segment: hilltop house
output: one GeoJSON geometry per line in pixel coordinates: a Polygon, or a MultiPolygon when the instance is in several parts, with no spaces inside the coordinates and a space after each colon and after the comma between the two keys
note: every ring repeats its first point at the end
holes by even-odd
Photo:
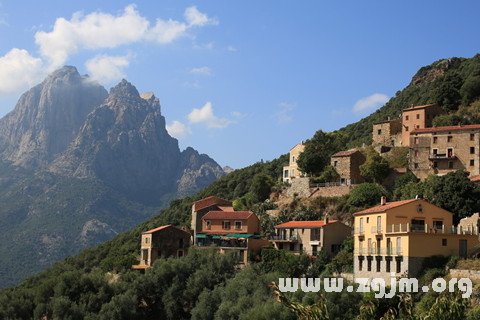
{"type": "Polygon", "coordinates": [[[330,255],[336,253],[340,248],[343,241],[351,235],[351,228],[340,222],[335,220],[329,220],[327,216],[324,220],[314,221],[291,221],[274,226],[276,235],[271,237],[270,241],[276,249],[281,249],[296,253],[300,253],[304,252],[309,255],[316,256],[322,249],[330,255]]]}
{"type": "Polygon", "coordinates": [[[452,171],[463,169],[469,172],[473,176],[480,174],[480,123],[473,125],[449,126],[418,129],[411,132],[410,141],[409,166],[411,171],[419,178],[423,180],[430,174],[435,174],[442,175],[452,171]]]}
{"type": "Polygon", "coordinates": [[[393,120],[387,119],[389,120],[374,123],[372,130],[372,145],[381,153],[389,150],[393,147],[397,146],[401,146],[402,120],[398,119],[393,120]]]}
{"type": "Polygon", "coordinates": [[[209,196],[209,197],[196,201],[192,205],[192,211],[191,228],[193,231],[193,244],[196,244],[196,235],[201,231],[202,227],[202,219],[204,215],[211,211],[224,211],[229,212],[233,211],[232,203],[230,201],[214,196],[209,196]]]}
{"type": "Polygon", "coordinates": [[[402,146],[406,147],[410,146],[410,133],[414,130],[423,129],[431,127],[433,119],[438,115],[444,113],[441,107],[435,104],[426,104],[428,105],[414,106],[410,107],[403,110],[402,117],[402,146]]]}
{"type": "Polygon", "coordinates": [[[352,149],[350,150],[342,151],[338,152],[331,156],[331,165],[340,176],[340,183],[348,185],[360,183],[364,182],[364,178],[362,176],[360,172],[360,167],[366,160],[365,155],[358,149],[352,149]]]}
{"type": "Polygon", "coordinates": [[[177,257],[181,257],[185,255],[190,245],[191,234],[188,232],[171,225],[166,225],[143,232],[141,239],[141,251],[139,264],[131,267],[134,269],[146,269],[152,266],[155,261],[160,258],[177,257]]]}
{"type": "Polygon", "coordinates": [[[298,165],[297,162],[299,155],[303,152],[305,147],[303,143],[303,142],[296,145],[290,150],[289,155],[289,165],[283,167],[283,182],[287,182],[290,183],[293,179],[301,177],[303,177],[303,173],[298,169],[298,165]]]}
{"type": "Polygon", "coordinates": [[[196,245],[201,248],[210,247],[216,247],[220,253],[233,252],[237,255],[239,263],[244,265],[248,263],[248,257],[254,254],[258,254],[262,247],[269,245],[268,240],[260,239],[260,221],[256,214],[250,211],[210,211],[202,217],[201,232],[196,234],[196,245]]]}
{"type": "Polygon", "coordinates": [[[373,278],[378,277],[389,281],[391,271],[398,275],[415,276],[419,273],[426,258],[436,255],[449,256],[454,255],[462,257],[466,257],[474,250],[479,247],[478,234],[478,229],[476,225],[457,227],[453,225],[452,213],[434,205],[423,199],[415,199],[391,202],[387,202],[385,197],[382,197],[380,205],[358,212],[354,214],[355,231],[354,236],[354,269],[355,277],[373,278]]]}

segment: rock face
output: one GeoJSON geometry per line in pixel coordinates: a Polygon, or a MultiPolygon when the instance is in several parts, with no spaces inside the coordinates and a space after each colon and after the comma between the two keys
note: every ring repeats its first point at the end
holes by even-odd
{"type": "Polygon", "coordinates": [[[92,82],[86,77],[80,76],[74,67],[65,67],[53,73],[42,82],[22,95],[13,111],[0,120],[0,154],[4,160],[12,161],[16,165],[31,168],[45,165],[66,148],[78,133],[88,114],[107,97],[107,92],[101,85],[92,82]]]}
{"type": "Polygon", "coordinates": [[[74,67],[65,67],[50,75],[45,81],[23,94],[14,110],[0,121],[0,204],[0,252],[0,287],[10,285],[68,255],[75,254],[85,247],[97,244],[149,218],[174,198],[189,195],[206,186],[224,174],[220,166],[208,156],[189,148],[181,153],[177,140],[168,135],[158,99],[151,93],[141,95],[133,85],[124,80],[108,92],[101,86],[80,75],[74,67]],[[22,264],[18,264],[18,257],[22,257],[22,264]]]}

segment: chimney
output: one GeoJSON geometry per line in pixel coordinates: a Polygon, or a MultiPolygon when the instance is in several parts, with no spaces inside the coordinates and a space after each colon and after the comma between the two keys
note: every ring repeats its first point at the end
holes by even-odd
{"type": "Polygon", "coordinates": [[[326,214],[324,216],[324,223],[327,224],[329,223],[329,216],[330,215],[326,214]]]}
{"type": "Polygon", "coordinates": [[[417,195],[416,194],[415,199],[419,199],[419,195],[417,195]]]}
{"type": "Polygon", "coordinates": [[[387,201],[387,199],[384,195],[383,197],[382,195],[380,203],[381,205],[385,205],[387,201]]]}

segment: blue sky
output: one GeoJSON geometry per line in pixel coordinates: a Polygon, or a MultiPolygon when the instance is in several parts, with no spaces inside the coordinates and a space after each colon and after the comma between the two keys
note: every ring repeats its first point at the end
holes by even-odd
{"type": "Polygon", "coordinates": [[[470,57],[480,52],[478,20],[480,5],[477,1],[264,1],[102,1],[0,1],[0,116],[12,110],[21,92],[42,79],[46,73],[63,64],[75,65],[82,74],[88,73],[108,88],[124,77],[133,83],[140,91],[152,91],[159,97],[170,132],[178,137],[181,148],[191,146],[211,156],[221,164],[239,168],[260,160],[270,160],[286,152],[297,142],[310,137],[319,129],[330,131],[360,119],[376,109],[407,84],[418,68],[439,59],[453,56],[470,57]]]}

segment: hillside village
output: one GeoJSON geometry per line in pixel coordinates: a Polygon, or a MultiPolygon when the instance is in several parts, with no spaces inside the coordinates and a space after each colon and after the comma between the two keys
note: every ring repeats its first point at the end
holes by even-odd
{"type": "MultiPolygon", "coordinates": [[[[164,225],[142,233],[139,263],[131,268],[144,270],[152,267],[157,259],[172,257],[183,257],[189,248],[204,249],[213,248],[221,254],[232,253],[240,267],[261,260],[263,250],[282,250],[288,253],[298,255],[303,254],[314,260],[320,255],[332,257],[341,251],[343,243],[353,240],[352,265],[350,278],[382,278],[388,281],[392,272],[397,276],[419,276],[424,270],[424,264],[433,257],[456,257],[464,259],[475,257],[480,254],[479,228],[480,224],[478,213],[471,212],[472,216],[454,220],[456,214],[434,204],[420,195],[405,200],[388,201],[386,196],[381,196],[376,205],[354,212],[352,216],[333,219],[325,211],[321,220],[289,219],[288,206],[283,205],[283,220],[266,233],[262,228],[261,218],[251,210],[235,210],[239,205],[213,195],[193,202],[191,208],[191,228],[164,225]]],[[[407,158],[405,167],[394,167],[381,183],[388,184],[389,179],[397,179],[408,173],[412,174],[420,181],[424,181],[431,175],[441,176],[460,170],[468,172],[470,181],[479,182],[480,124],[436,127],[432,125],[432,120],[443,113],[442,108],[435,104],[406,107],[399,118],[374,123],[372,129],[372,145],[337,152],[332,155],[329,162],[336,175],[335,180],[316,183],[314,178],[303,172],[298,163],[305,149],[305,142],[300,142],[289,151],[288,165],[283,167],[282,178],[283,186],[279,192],[272,193],[266,201],[279,204],[318,198],[335,198],[347,195],[359,185],[370,179],[363,174],[362,167],[373,152],[383,158],[399,149],[407,151],[398,153],[407,158]]],[[[281,210],[266,210],[263,217],[278,218],[281,210]]],[[[480,272],[471,274],[474,281],[480,281],[480,272]]]]}

